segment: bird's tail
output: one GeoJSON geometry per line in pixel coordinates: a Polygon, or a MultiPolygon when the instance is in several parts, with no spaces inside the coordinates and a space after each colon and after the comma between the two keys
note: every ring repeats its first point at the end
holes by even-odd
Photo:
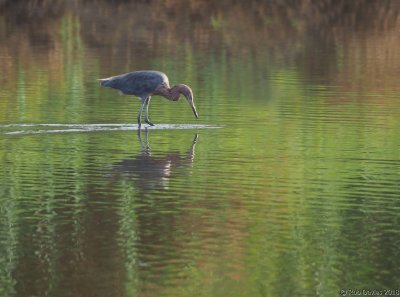
{"type": "Polygon", "coordinates": [[[106,79],[97,79],[99,82],[101,86],[106,87],[107,86],[108,78],[104,78],[106,79]]]}

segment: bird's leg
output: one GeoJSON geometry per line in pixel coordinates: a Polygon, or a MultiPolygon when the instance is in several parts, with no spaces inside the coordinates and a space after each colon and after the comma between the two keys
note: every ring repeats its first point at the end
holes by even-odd
{"type": "Polygon", "coordinates": [[[141,117],[144,106],[145,106],[146,98],[140,98],[142,102],[141,106],[139,110],[137,118],[138,124],[138,125],[139,130],[141,126],[141,117]]]}
{"type": "Polygon", "coordinates": [[[145,122],[149,124],[150,126],[154,126],[154,124],[150,122],[149,118],[148,117],[148,113],[149,105],[151,97],[150,95],[145,101],[145,122]]]}

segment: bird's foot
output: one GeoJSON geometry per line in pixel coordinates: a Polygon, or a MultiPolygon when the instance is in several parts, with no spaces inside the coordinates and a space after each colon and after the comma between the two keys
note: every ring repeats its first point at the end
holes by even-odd
{"type": "Polygon", "coordinates": [[[151,123],[149,119],[145,119],[145,122],[151,126],[155,126],[154,125],[152,122],[151,123]]]}

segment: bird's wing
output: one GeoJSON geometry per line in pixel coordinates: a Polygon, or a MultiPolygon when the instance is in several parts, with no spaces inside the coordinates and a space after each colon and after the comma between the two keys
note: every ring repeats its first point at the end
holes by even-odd
{"type": "Polygon", "coordinates": [[[114,88],[121,90],[125,94],[130,94],[135,95],[141,97],[148,96],[156,90],[163,82],[162,77],[156,73],[144,71],[143,72],[139,71],[140,72],[134,72],[122,75],[115,77],[109,85],[114,88]]]}

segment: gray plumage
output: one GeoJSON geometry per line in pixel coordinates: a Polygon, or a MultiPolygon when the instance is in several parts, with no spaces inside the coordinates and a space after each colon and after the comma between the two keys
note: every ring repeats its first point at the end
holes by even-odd
{"type": "Polygon", "coordinates": [[[142,111],[145,110],[145,122],[152,126],[153,126],[148,117],[148,111],[150,100],[152,95],[160,95],[172,101],[178,101],[181,94],[185,96],[196,118],[199,118],[194,104],[193,93],[189,86],[182,84],[176,85],[170,89],[168,77],[164,73],[157,71],[136,71],[103,79],[99,79],[101,86],[119,90],[122,94],[129,95],[133,95],[138,96],[142,103],[137,117],[139,129],[140,128],[142,111]]]}
{"type": "Polygon", "coordinates": [[[140,97],[140,98],[147,97],[156,91],[156,89],[164,83],[169,89],[169,84],[168,77],[164,73],[157,71],[136,71],[104,79],[101,79],[101,85],[104,87],[108,87],[116,89],[120,91],[126,95],[134,95],[140,97]]]}

